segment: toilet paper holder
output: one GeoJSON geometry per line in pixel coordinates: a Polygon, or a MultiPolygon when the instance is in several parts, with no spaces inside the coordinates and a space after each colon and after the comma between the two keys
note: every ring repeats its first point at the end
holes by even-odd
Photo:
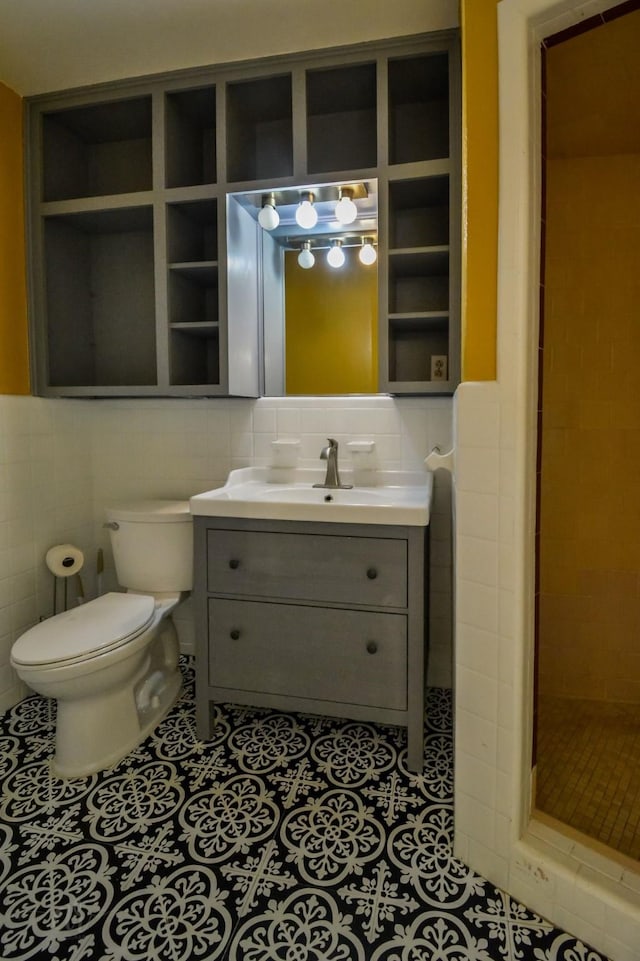
{"type": "Polygon", "coordinates": [[[82,603],[84,599],[84,591],[80,571],[84,564],[84,555],[80,549],[70,544],[56,545],[48,550],[45,556],[45,564],[53,576],[53,615],[58,614],[58,582],[61,578],[64,582],[64,611],[68,610],[68,583],[70,577],[76,576],[78,581],[78,593],[77,597],[78,603],[82,603]]]}

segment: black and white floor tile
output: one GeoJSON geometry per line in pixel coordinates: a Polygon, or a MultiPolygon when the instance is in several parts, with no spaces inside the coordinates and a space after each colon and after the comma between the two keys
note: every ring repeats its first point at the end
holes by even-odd
{"type": "Polygon", "coordinates": [[[184,659],[185,690],[171,714],[139,748],[110,771],[75,780],[58,780],[50,771],[55,721],[52,703],[34,694],[0,718],[0,957],[5,961],[308,961],[603,961],[602,956],[544,921],[478,876],[452,855],[452,729],[450,692],[431,689],[428,700],[425,774],[407,772],[405,731],[379,725],[219,705],[214,740],[203,744],[195,736],[192,665],[184,659]]]}

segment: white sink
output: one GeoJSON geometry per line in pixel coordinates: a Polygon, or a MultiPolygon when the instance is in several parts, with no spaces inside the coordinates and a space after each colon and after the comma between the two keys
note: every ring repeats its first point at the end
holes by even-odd
{"type": "MultiPolygon", "coordinates": [[[[303,469],[287,470],[284,483],[285,471],[266,468],[245,468],[231,472],[224,486],[192,497],[190,501],[191,513],[195,515],[266,519],[425,526],[429,523],[433,476],[431,472],[374,471],[375,486],[355,486],[350,489],[314,488],[314,484],[324,482],[325,470],[303,469]]],[[[352,479],[348,471],[341,474],[343,483],[350,483],[352,479]]]]}
{"type": "Polygon", "coordinates": [[[290,504],[307,504],[332,503],[355,506],[378,504],[384,504],[389,502],[389,494],[387,489],[380,490],[369,488],[337,489],[316,489],[312,487],[304,487],[293,484],[287,487],[279,486],[264,490],[260,495],[260,499],[266,501],[284,501],[290,504]]]}

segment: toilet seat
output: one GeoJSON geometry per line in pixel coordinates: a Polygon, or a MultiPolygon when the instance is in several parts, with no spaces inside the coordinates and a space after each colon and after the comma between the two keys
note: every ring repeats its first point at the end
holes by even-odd
{"type": "Polygon", "coordinates": [[[118,648],[145,630],[153,621],[155,609],[155,599],[149,595],[111,592],[70,610],[43,621],[26,632],[15,642],[11,654],[11,662],[17,666],[35,668],[39,666],[72,664],[118,648]]]}

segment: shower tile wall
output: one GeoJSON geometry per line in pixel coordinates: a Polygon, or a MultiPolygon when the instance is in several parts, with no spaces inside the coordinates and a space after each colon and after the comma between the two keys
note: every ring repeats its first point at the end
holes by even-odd
{"type": "Polygon", "coordinates": [[[540,686],[543,694],[640,703],[640,401],[637,394],[640,351],[637,318],[640,284],[637,268],[640,246],[637,226],[640,219],[640,154],[602,157],[552,157],[548,162],[548,208],[557,212],[547,227],[546,253],[541,508],[540,686]]]}
{"type": "MultiPolygon", "coordinates": [[[[270,463],[272,440],[279,436],[301,438],[300,466],[320,466],[319,453],[329,433],[341,442],[364,437],[375,440],[378,466],[383,469],[422,469],[424,458],[435,445],[447,450],[451,443],[451,400],[438,398],[397,400],[385,397],[263,399],[259,400],[142,400],[82,401],[3,397],[0,401],[0,710],[15,701],[20,692],[8,662],[11,643],[22,631],[52,610],[52,580],[42,562],[46,549],[54,543],[75,542],[85,551],[84,588],[89,598],[96,589],[96,548],[105,548],[104,590],[115,586],[107,540],[101,526],[104,505],[121,499],[148,497],[184,497],[222,484],[231,468],[270,463]]],[[[433,686],[451,686],[451,514],[449,478],[438,473],[432,522],[431,649],[428,679],[433,686]]],[[[184,649],[193,650],[193,630],[189,601],[180,610],[177,624],[184,649]]],[[[341,452],[343,467],[350,465],[346,445],[341,452]]]]}

